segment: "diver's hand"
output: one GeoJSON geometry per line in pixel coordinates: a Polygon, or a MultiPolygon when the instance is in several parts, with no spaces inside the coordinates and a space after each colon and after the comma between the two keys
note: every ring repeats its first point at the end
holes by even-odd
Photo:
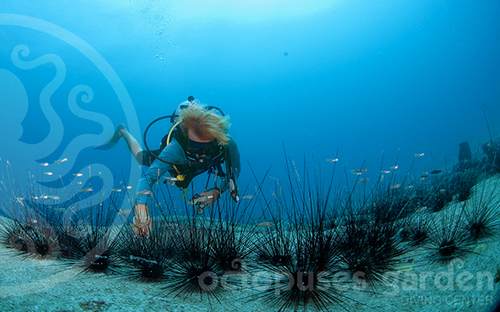
{"type": "Polygon", "coordinates": [[[198,210],[198,212],[203,212],[203,209],[215,202],[217,200],[218,200],[221,194],[220,190],[216,188],[201,193],[194,196],[193,195],[192,203],[198,210]]]}
{"type": "Polygon", "coordinates": [[[136,235],[144,236],[148,236],[151,229],[152,223],[150,218],[148,212],[147,206],[143,204],[138,204],[135,208],[135,217],[133,218],[133,222],[132,227],[136,235]]]}

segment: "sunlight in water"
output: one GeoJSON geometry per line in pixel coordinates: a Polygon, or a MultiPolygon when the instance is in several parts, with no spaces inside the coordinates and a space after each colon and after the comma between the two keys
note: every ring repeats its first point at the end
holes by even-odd
{"type": "Polygon", "coordinates": [[[243,22],[252,22],[273,19],[282,19],[299,17],[311,15],[322,11],[331,9],[340,3],[342,0],[238,0],[234,1],[220,0],[174,0],[163,4],[156,3],[157,9],[161,6],[165,5],[165,13],[175,17],[179,20],[201,20],[229,20],[243,22]]]}

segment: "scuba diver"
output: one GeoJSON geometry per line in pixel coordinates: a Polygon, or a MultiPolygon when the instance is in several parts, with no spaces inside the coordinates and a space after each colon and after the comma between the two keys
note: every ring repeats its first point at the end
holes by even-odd
{"type": "Polygon", "coordinates": [[[219,199],[222,193],[228,190],[233,200],[238,202],[239,200],[236,182],[240,172],[240,155],[236,144],[229,135],[229,120],[220,109],[212,106],[203,106],[197,103],[191,95],[186,102],[181,103],[173,115],[158,118],[147,127],[144,135],[145,151],[137,141],[122,125],[117,128],[112,139],[99,149],[107,149],[115,145],[121,138],[125,140],[130,150],[139,164],[149,167],[138,182],[135,204],[135,216],[133,220],[133,228],[138,235],[148,235],[151,228],[151,220],[148,209],[148,201],[153,195],[152,186],[159,182],[165,182],[185,190],[196,176],[207,172],[209,176],[206,185],[207,189],[212,173],[216,178],[215,186],[193,196],[191,203],[197,208],[199,214],[205,208],[219,199]],[[151,126],[158,121],[167,118],[171,120],[172,126],[169,132],[162,140],[160,149],[151,151],[147,143],[147,134],[151,126]],[[219,177],[222,183],[217,183],[219,177]]]}

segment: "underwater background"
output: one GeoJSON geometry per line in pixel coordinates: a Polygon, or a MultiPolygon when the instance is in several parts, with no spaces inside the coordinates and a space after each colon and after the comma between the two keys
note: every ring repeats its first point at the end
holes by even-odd
{"type": "MultiPolygon", "coordinates": [[[[302,171],[303,163],[314,172],[338,166],[338,181],[357,179],[355,172],[363,172],[369,184],[378,181],[381,170],[395,168],[401,175],[419,179],[423,172],[451,170],[458,160],[458,145],[468,141],[476,158],[483,158],[481,145],[500,136],[500,2],[495,0],[473,1],[452,0],[388,1],[326,0],[234,0],[175,0],[43,1],[1,0],[0,5],[0,134],[2,166],[8,166],[9,186],[4,186],[0,197],[3,201],[41,187],[48,187],[54,194],[69,187],[104,189],[89,200],[105,198],[113,188],[136,184],[142,169],[137,165],[123,142],[111,150],[99,151],[94,147],[106,142],[120,123],[142,142],[143,130],[154,118],[171,113],[191,94],[202,103],[218,106],[231,117],[231,133],[240,148],[242,168],[239,184],[253,192],[259,178],[286,179],[286,158],[302,171]],[[66,158],[60,167],[45,169],[43,163],[53,164],[66,158]],[[77,182],[79,172],[91,172],[87,179],[77,182]],[[108,182],[99,181],[96,175],[106,175],[108,182]]],[[[61,306],[22,307],[22,296],[15,305],[0,306],[0,311],[64,311],[61,306]]],[[[155,147],[169,128],[169,122],[160,123],[152,129],[149,144],[155,147]]],[[[79,201],[81,196],[65,190],[68,202],[79,201]]],[[[491,258],[499,254],[498,247],[489,249],[491,258]]],[[[85,288],[89,293],[95,280],[89,279],[85,288]]],[[[102,288],[111,287],[105,282],[99,281],[102,288]]],[[[180,311],[190,310],[186,303],[180,311]]]]}

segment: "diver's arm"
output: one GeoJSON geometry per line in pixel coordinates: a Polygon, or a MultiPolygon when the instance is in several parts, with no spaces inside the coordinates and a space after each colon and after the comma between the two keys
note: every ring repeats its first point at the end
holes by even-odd
{"type": "Polygon", "coordinates": [[[174,140],[160,153],[159,158],[163,160],[156,159],[151,165],[138,182],[135,205],[135,214],[134,223],[137,234],[147,234],[151,223],[147,204],[153,195],[153,187],[163,175],[167,173],[171,168],[172,164],[182,164],[185,160],[185,155],[179,144],[174,140]]]}
{"type": "Polygon", "coordinates": [[[185,163],[185,154],[177,141],[173,140],[169,145],[165,147],[158,157],[160,159],[155,159],[143,176],[139,181],[137,189],[137,195],[136,202],[139,204],[147,204],[148,199],[152,196],[152,188],[164,174],[171,170],[173,164],[181,164],[185,163]]]}

